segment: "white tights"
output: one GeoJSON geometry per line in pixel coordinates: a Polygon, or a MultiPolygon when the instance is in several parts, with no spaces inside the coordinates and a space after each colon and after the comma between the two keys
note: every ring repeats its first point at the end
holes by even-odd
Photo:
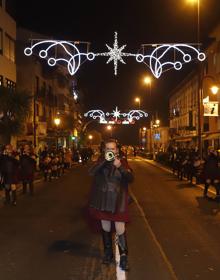
{"type": "MultiPolygon", "coordinates": [[[[123,222],[115,222],[115,225],[116,233],[119,235],[123,234],[125,231],[125,223],[123,222]]],[[[103,220],[101,220],[102,228],[104,231],[109,232],[111,231],[111,221],[103,220]]]]}

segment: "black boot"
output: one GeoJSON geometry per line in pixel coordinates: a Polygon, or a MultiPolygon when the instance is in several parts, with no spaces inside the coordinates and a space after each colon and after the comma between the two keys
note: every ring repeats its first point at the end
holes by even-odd
{"type": "Polygon", "coordinates": [[[23,189],[22,193],[25,194],[26,194],[27,190],[27,183],[25,182],[23,182],[23,189]]]}
{"type": "Polygon", "coordinates": [[[17,199],[16,190],[12,190],[12,205],[16,206],[17,203],[17,199]]]}
{"type": "Polygon", "coordinates": [[[112,239],[112,234],[111,232],[107,232],[103,230],[102,229],[102,234],[104,249],[104,250],[103,264],[110,264],[113,260],[113,256],[112,239]]]}
{"type": "Polygon", "coordinates": [[[120,261],[119,265],[122,270],[127,271],[129,269],[128,264],[127,256],[128,254],[128,249],[127,245],[126,234],[124,233],[125,234],[118,235],[118,245],[120,256],[120,261]]]}
{"type": "Polygon", "coordinates": [[[205,197],[207,197],[208,187],[209,189],[209,185],[210,184],[206,183],[205,184],[203,195],[205,197]]]}
{"type": "Polygon", "coordinates": [[[6,189],[5,190],[5,204],[10,204],[11,200],[10,194],[10,190],[6,189]]]}

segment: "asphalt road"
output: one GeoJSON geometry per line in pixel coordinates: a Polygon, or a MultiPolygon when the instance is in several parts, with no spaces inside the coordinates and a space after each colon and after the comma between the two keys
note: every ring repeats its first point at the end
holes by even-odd
{"type": "Polygon", "coordinates": [[[159,280],[180,279],[189,280],[193,279],[216,280],[220,278],[220,219],[219,215],[220,205],[212,201],[203,199],[201,189],[190,186],[185,182],[181,182],[167,172],[151,165],[140,159],[129,161],[135,173],[135,181],[130,188],[133,195],[134,201],[130,206],[131,223],[127,226],[130,270],[126,275],[117,272],[115,264],[108,267],[101,264],[102,246],[100,235],[91,231],[84,214],[91,182],[91,178],[87,174],[88,166],[76,166],[61,178],[50,183],[38,183],[35,197],[19,196],[17,207],[1,206],[0,211],[0,280],[112,280],[116,279],[143,280],[159,280]]]}

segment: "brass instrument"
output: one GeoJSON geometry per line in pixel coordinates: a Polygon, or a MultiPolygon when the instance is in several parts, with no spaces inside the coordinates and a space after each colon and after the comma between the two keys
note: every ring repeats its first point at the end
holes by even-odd
{"type": "Polygon", "coordinates": [[[114,152],[112,151],[107,151],[105,154],[105,158],[107,161],[111,161],[115,160],[116,156],[114,152]]]}

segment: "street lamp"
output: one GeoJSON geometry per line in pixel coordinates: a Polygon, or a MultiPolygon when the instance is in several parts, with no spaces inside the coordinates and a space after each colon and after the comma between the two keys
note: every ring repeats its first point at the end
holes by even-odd
{"type": "Polygon", "coordinates": [[[140,110],[140,105],[141,101],[139,97],[136,97],[135,100],[136,104],[137,102],[140,110]]]}
{"type": "Polygon", "coordinates": [[[91,136],[90,134],[88,137],[89,140],[92,140],[93,138],[92,134],[91,136]]]}
{"type": "Polygon", "coordinates": [[[219,89],[219,87],[215,85],[210,88],[210,89],[213,95],[216,95],[218,93],[219,89]]]}
{"type": "Polygon", "coordinates": [[[110,132],[110,136],[112,137],[112,127],[113,126],[109,125],[105,128],[110,132]]]}
{"type": "Polygon", "coordinates": [[[56,135],[57,135],[56,140],[56,147],[58,150],[58,129],[61,123],[61,119],[58,117],[57,116],[54,120],[54,124],[55,124],[57,128],[56,135]]]}
{"type": "Polygon", "coordinates": [[[186,1],[192,4],[197,4],[197,40],[198,46],[199,48],[200,40],[200,0],[188,0],[186,1]]]}
{"type": "Polygon", "coordinates": [[[201,107],[203,103],[203,92],[204,82],[206,79],[210,79],[213,83],[213,85],[210,89],[212,93],[212,94],[216,95],[218,92],[219,88],[216,84],[216,78],[210,75],[206,75],[204,76],[199,76],[198,95],[198,116],[198,151],[201,159],[203,155],[202,150],[202,124],[203,114],[203,110],[201,110],[201,107]]]}

